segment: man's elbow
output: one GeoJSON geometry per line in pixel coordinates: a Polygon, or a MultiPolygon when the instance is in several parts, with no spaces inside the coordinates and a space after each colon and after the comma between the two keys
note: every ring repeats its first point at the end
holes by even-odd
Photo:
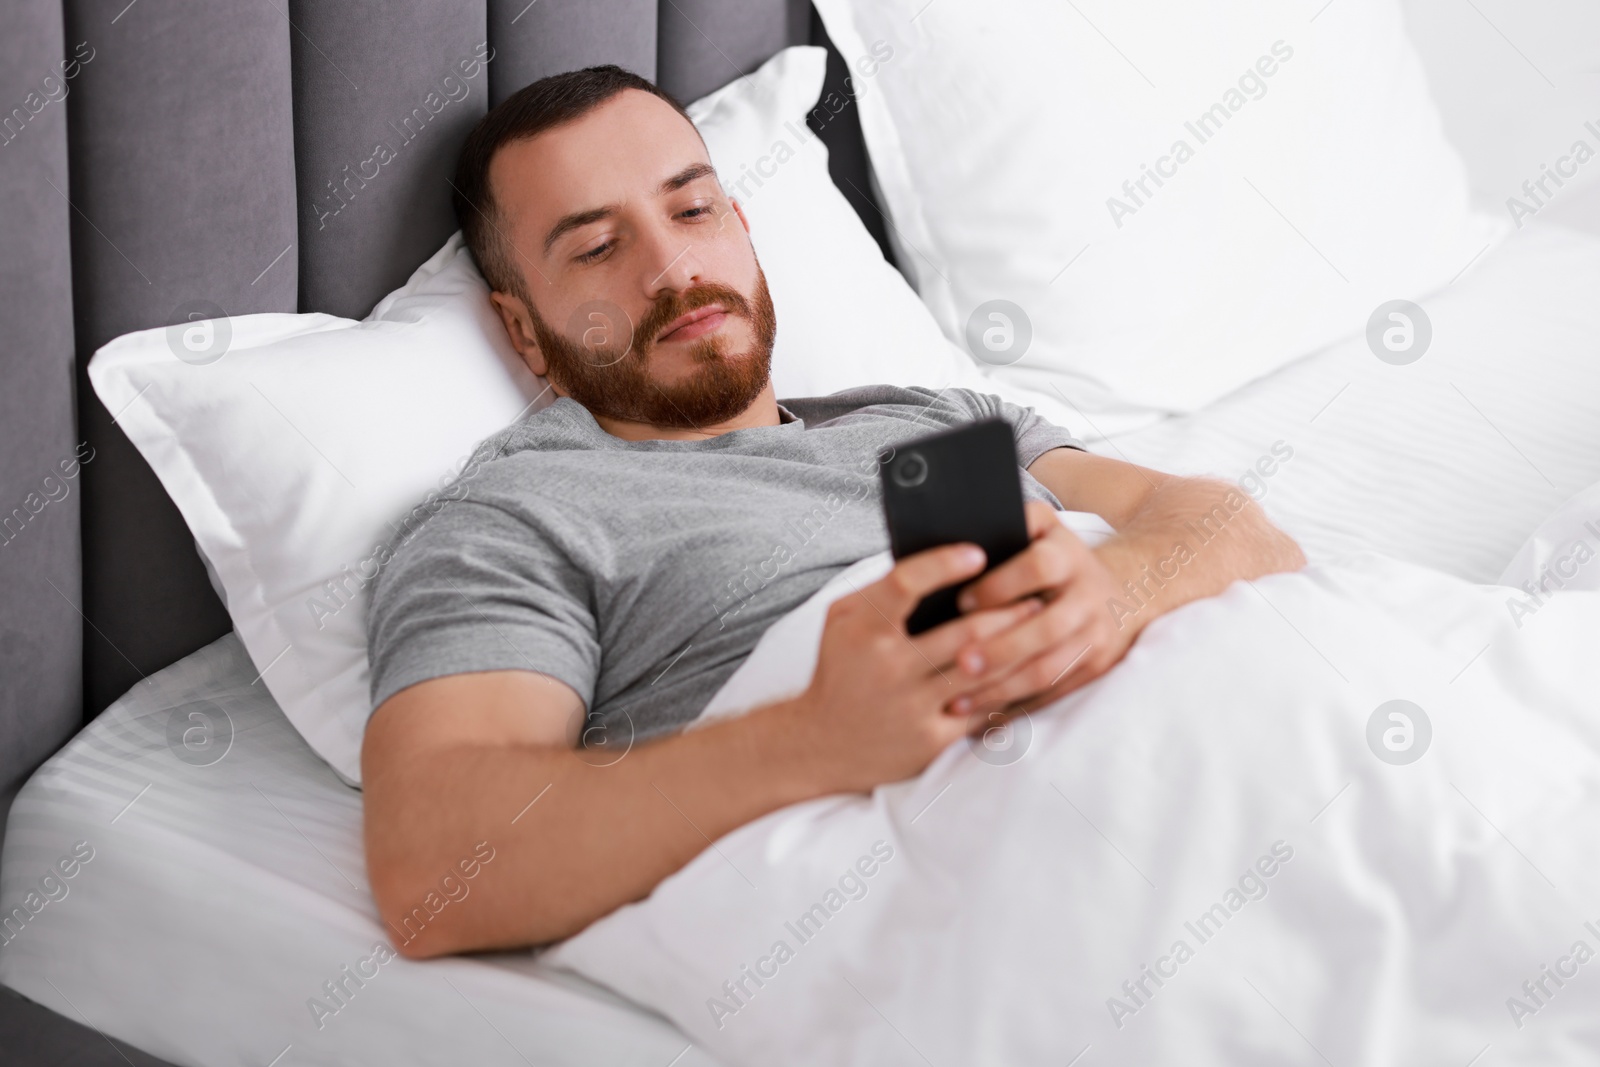
{"type": "Polygon", "coordinates": [[[380,898],[379,905],[380,916],[392,938],[397,952],[406,959],[417,960],[453,954],[461,950],[450,932],[449,918],[430,915],[422,905],[386,904],[380,898]]]}
{"type": "Polygon", "coordinates": [[[1305,567],[1308,561],[1302,549],[1290,535],[1275,526],[1269,526],[1278,539],[1276,548],[1278,563],[1272,570],[1282,572],[1297,571],[1305,567]]]}
{"type": "Polygon", "coordinates": [[[413,960],[472,950],[471,932],[462,920],[470,917],[461,902],[481,894],[483,865],[495,856],[486,840],[475,847],[466,843],[459,827],[441,820],[435,805],[421,811],[414,798],[432,793],[408,776],[380,775],[368,781],[364,801],[364,843],[369,886],[380,917],[399,955],[413,960]]]}
{"type": "Polygon", "coordinates": [[[439,886],[422,878],[415,864],[394,853],[373,849],[369,842],[367,863],[370,887],[381,920],[399,954],[408,959],[423,959],[456,953],[463,949],[448,899],[441,895],[439,886]]]}

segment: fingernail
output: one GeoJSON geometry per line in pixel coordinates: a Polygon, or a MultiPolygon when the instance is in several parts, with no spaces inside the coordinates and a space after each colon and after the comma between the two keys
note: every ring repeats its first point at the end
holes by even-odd
{"type": "Polygon", "coordinates": [[[976,546],[970,546],[963,550],[962,556],[964,562],[970,565],[978,565],[984,562],[985,556],[983,550],[976,546]]]}
{"type": "Polygon", "coordinates": [[[971,591],[960,593],[958,600],[958,606],[965,611],[972,611],[977,605],[977,598],[971,591]]]}
{"type": "Polygon", "coordinates": [[[963,668],[970,674],[976,676],[983,672],[985,664],[983,656],[974,650],[963,655],[962,660],[963,668]]]}
{"type": "Polygon", "coordinates": [[[970,711],[972,704],[971,698],[966,696],[962,696],[953,701],[950,706],[952,711],[957,714],[966,714],[970,711]]]}

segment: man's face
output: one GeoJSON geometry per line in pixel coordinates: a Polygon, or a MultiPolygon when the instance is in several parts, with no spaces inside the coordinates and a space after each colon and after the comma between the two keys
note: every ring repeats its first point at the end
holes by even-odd
{"type": "Polygon", "coordinates": [[[523,293],[497,294],[494,299],[516,347],[533,370],[597,416],[692,430],[728,419],[747,409],[769,382],[770,356],[776,329],[772,303],[740,210],[724,195],[699,136],[688,122],[665,102],[645,91],[625,90],[576,121],[503,147],[494,155],[489,175],[501,231],[524,278],[523,293]]]}

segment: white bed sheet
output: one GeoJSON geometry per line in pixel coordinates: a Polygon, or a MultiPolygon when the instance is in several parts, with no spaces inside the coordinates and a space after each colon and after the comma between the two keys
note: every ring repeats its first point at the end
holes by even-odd
{"type": "MultiPolygon", "coordinates": [[[[90,841],[96,856],[0,953],[0,981],[40,1003],[181,1065],[387,1063],[704,1065],[714,1062],[662,1019],[518,952],[420,963],[395,959],[319,1030],[306,1002],[384,936],[363,873],[359,800],[309,751],[272,702],[231,634],[136,686],[34,775],[12,809],[0,874],[0,904],[8,911],[77,840],[90,841]],[[174,757],[165,737],[173,709],[202,698],[223,707],[233,722],[232,748],[213,766],[188,766],[174,757]]],[[[1600,239],[1535,224],[1485,255],[1446,290],[1423,302],[1435,329],[1431,350],[1415,364],[1398,368],[1378,361],[1359,338],[1308,357],[1194,414],[1095,442],[1093,449],[1165,470],[1239,478],[1281,440],[1295,453],[1264,480],[1263,506],[1318,560],[1369,548],[1482,582],[1492,581],[1544,516],[1600,475],[1600,239]]],[[[1067,423],[1092,440],[1096,428],[1080,419],[1067,423]]]]}
{"type": "Polygon", "coordinates": [[[369,892],[363,859],[359,793],[343,784],[298,736],[266,691],[235,635],[230,634],[141,682],[51,759],[28,782],[12,806],[0,869],[0,902],[8,913],[76,842],[87,840],[95,855],[65,883],[68,894],[45,905],[0,951],[0,982],[41,1004],[183,1067],[299,1067],[336,1064],[439,1065],[706,1067],[715,1063],[669,1023],[582,979],[544,967],[527,951],[423,961],[391,960],[319,1028],[307,1001],[387,938],[369,892]],[[187,707],[204,699],[223,709],[232,726],[231,748],[211,766],[194,766],[177,759],[168,741],[170,722],[189,723],[187,707]]]}

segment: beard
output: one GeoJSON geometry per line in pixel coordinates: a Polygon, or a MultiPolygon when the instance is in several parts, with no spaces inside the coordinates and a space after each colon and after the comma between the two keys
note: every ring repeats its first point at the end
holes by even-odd
{"type": "Polygon", "coordinates": [[[535,309],[526,292],[520,294],[530,313],[536,339],[547,363],[547,379],[594,415],[660,427],[695,429],[725,421],[745,411],[768,384],[776,326],[775,314],[765,277],[758,266],[757,284],[750,299],[728,285],[707,283],[661,296],[631,330],[627,315],[608,301],[596,300],[581,305],[572,315],[568,329],[580,335],[578,340],[552,330],[535,309]],[[730,317],[740,317],[750,324],[755,338],[745,353],[729,353],[730,341],[715,334],[696,340],[688,350],[693,369],[679,381],[663,384],[650,375],[649,366],[657,337],[672,322],[689,311],[719,303],[730,317]]]}

